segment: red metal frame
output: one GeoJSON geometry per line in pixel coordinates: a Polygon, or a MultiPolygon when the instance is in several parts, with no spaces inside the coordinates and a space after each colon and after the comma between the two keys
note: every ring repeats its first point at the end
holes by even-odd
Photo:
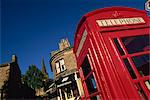
{"type": "Polygon", "coordinates": [[[143,95],[143,98],[147,99],[150,94],[150,92],[147,88],[144,83],[146,80],[150,80],[150,76],[146,76],[142,77],[139,73],[131,58],[132,57],[145,54],[150,54],[150,51],[136,52],[137,53],[128,54],[128,53],[124,45],[121,40],[122,37],[134,36],[138,36],[148,34],[150,35],[150,22],[149,18],[144,11],[138,10],[132,8],[120,7],[112,7],[110,8],[99,9],[97,10],[89,13],[85,15],[84,15],[79,24],[75,35],[74,48],[74,52],[76,55],[77,63],[77,64],[82,82],[85,94],[85,96],[81,99],[87,98],[85,99],[89,99],[94,96],[99,95],[100,99],[133,99],[141,99],[141,95],[143,95]],[[127,18],[131,18],[134,17],[140,17],[144,19],[145,23],[140,24],[128,25],[121,25],[104,27],[100,27],[96,22],[96,20],[103,19],[108,19],[127,18]],[[97,90],[95,93],[89,94],[88,91],[87,86],[85,81],[91,76],[92,75],[93,75],[96,83],[97,90]],[[87,57],[90,65],[91,66],[91,70],[85,78],[81,66],[85,58],[86,57],[87,57]],[[128,60],[137,78],[136,79],[132,79],[123,61],[125,58],[128,60]],[[114,42],[113,41],[114,38],[116,38],[121,48],[124,52],[125,54],[121,56],[114,42]],[[85,42],[80,44],[80,40],[81,41],[83,37],[82,36],[85,29],[87,33],[86,39],[81,42],[85,42]],[[139,95],[138,90],[136,89],[141,89],[142,92],[143,90],[143,94],[139,95]],[[118,15],[114,16],[114,13],[119,13],[118,15]],[[79,45],[81,48],[82,46],[81,50],[78,50],[79,45]],[[77,55],[78,51],[79,55],[77,55]]]}
{"type": "MultiPolygon", "coordinates": [[[[105,40],[105,43],[109,42],[111,43],[112,46],[113,44],[113,48],[107,47],[111,49],[109,51],[116,49],[115,44],[112,42],[112,38],[116,37],[117,39],[118,37],[119,43],[120,44],[122,48],[125,53],[125,55],[121,56],[122,55],[118,55],[119,58],[121,62],[119,63],[123,63],[121,60],[121,59],[126,58],[128,59],[130,64],[131,64],[131,66],[133,69],[137,77],[137,79],[135,80],[132,79],[129,74],[127,75],[130,77],[130,81],[133,81],[134,84],[136,80],[136,83],[139,82],[144,91],[148,98],[149,94],[150,95],[149,91],[143,83],[143,81],[149,80],[150,78],[149,76],[146,76],[142,77],[137,70],[136,67],[131,59],[131,57],[136,56],[142,55],[145,54],[150,54],[150,51],[146,51],[130,54],[129,55],[125,47],[120,39],[120,33],[125,35],[122,36],[121,37],[131,36],[144,35],[143,33],[147,33],[148,35],[148,32],[149,28],[146,29],[138,29],[138,32],[134,30],[130,31],[132,30],[128,30],[128,32],[122,32],[124,31],[116,33],[115,32],[110,34],[108,34],[104,36],[105,40]],[[111,38],[111,40],[109,41],[108,42],[108,38],[111,38]],[[125,34],[127,33],[130,33],[126,35],[125,34]]],[[[124,83],[123,81],[125,88],[127,88],[127,83],[124,83]]],[[[120,53],[116,51],[118,50],[115,50],[114,53],[116,52],[116,55],[120,53]]],[[[117,63],[118,66],[120,64],[114,60],[113,62],[117,63]]],[[[127,74],[128,72],[126,69],[127,74]]],[[[135,91],[137,90],[132,89],[135,91]]],[[[121,74],[123,73],[119,73],[121,74]]],[[[121,76],[123,75],[119,75],[121,76]]]]}

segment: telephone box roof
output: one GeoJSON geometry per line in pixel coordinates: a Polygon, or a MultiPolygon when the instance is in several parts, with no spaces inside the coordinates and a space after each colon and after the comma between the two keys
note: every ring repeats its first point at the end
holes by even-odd
{"type": "Polygon", "coordinates": [[[87,18],[99,13],[110,11],[128,11],[133,12],[131,11],[136,12],[137,12],[141,13],[146,14],[146,11],[142,10],[140,10],[133,8],[118,6],[114,6],[112,7],[102,8],[86,13],[88,14],[83,15],[83,16],[79,22],[78,27],[77,25],[77,29],[75,33],[75,40],[77,36],[77,34],[81,26],[87,18]]]}

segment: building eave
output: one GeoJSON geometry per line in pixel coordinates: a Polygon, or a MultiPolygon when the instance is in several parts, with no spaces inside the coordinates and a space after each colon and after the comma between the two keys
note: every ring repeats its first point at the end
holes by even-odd
{"type": "Polygon", "coordinates": [[[2,64],[1,63],[0,67],[10,66],[9,65],[13,62],[10,62],[2,64]]]}

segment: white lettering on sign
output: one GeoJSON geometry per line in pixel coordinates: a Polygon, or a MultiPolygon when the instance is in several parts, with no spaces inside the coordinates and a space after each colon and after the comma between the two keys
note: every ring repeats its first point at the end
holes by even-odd
{"type": "Polygon", "coordinates": [[[99,20],[95,21],[99,24],[97,25],[104,27],[109,26],[122,25],[135,24],[145,23],[144,19],[141,17],[135,17],[133,18],[127,18],[113,19],[109,19],[99,20]]]}
{"type": "Polygon", "coordinates": [[[76,53],[77,57],[78,57],[82,48],[87,36],[87,33],[86,28],[84,31],[81,39],[76,53]]]}

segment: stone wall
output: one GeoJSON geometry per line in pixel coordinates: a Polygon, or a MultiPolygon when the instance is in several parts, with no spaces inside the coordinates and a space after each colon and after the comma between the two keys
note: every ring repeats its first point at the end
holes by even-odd
{"type": "Polygon", "coordinates": [[[0,69],[0,89],[2,89],[6,81],[8,81],[9,77],[10,66],[8,65],[4,66],[1,66],[0,69]]]}
{"type": "Polygon", "coordinates": [[[2,99],[7,97],[7,93],[5,92],[7,92],[6,88],[8,85],[9,76],[10,68],[9,64],[4,64],[0,66],[0,99],[2,99]]]}
{"type": "Polygon", "coordinates": [[[36,95],[35,94],[34,90],[28,87],[23,84],[22,85],[21,78],[21,72],[19,67],[17,63],[18,62],[13,61],[12,62],[4,64],[1,64],[0,67],[0,100],[5,99],[12,99],[27,98],[32,98],[36,95]]]}

